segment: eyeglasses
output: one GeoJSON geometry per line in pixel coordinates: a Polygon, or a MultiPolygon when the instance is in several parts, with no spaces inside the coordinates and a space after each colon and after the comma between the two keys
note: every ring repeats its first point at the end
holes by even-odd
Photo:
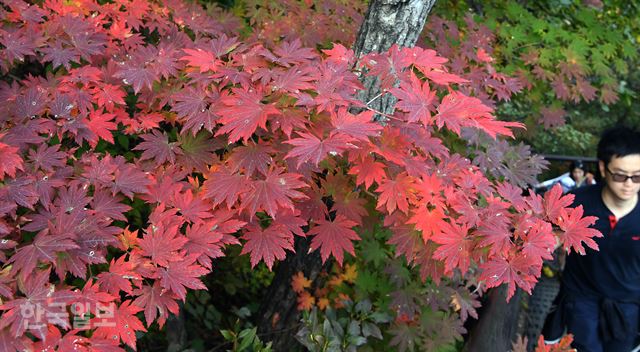
{"type": "Polygon", "coordinates": [[[632,176],[616,173],[614,173],[607,167],[604,169],[611,174],[611,179],[615,182],[623,183],[627,181],[627,179],[632,179],[630,180],[634,183],[640,183],[640,175],[632,175],[632,176]]]}

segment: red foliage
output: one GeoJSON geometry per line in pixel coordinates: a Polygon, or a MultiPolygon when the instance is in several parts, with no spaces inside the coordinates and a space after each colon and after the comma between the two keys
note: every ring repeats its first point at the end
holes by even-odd
{"type": "MultiPolygon", "coordinates": [[[[270,267],[293,249],[293,236],[312,236],[312,249],[319,250],[324,261],[333,255],[342,264],[345,252],[354,255],[355,227],[362,226],[366,201],[375,201],[393,235],[388,241],[426,276],[434,280],[479,266],[484,287],[508,283],[511,297],[516,284],[529,292],[540,273],[542,260],[554,249],[549,228],[558,226],[563,247],[579,251],[599,233],[585,230],[592,218],[581,219],[582,211],[565,209],[568,204],[553,191],[543,198],[524,196],[504,184],[493,183],[464,157],[450,152],[439,137],[445,127],[457,135],[462,127],[479,129],[493,136],[512,136],[511,128],[521,125],[497,121],[484,100],[470,96],[464,79],[444,69],[445,59],[432,50],[393,47],[388,53],[368,55],[354,66],[353,52],[339,45],[325,52],[307,48],[294,38],[277,43],[235,40],[226,16],[210,17],[197,6],[171,0],[162,5],[141,0],[102,4],[89,0],[72,3],[49,0],[38,6],[17,1],[7,7],[0,31],[0,71],[5,74],[27,61],[37,61],[51,68],[45,76],[31,76],[0,84],[0,260],[4,267],[1,277],[0,347],[22,349],[35,343],[38,348],[121,351],[120,343],[136,348],[135,332],[145,330],[142,322],[163,324],[189,289],[206,289],[199,278],[212,270],[212,259],[222,256],[227,245],[241,244],[255,266],[262,260],[270,267]],[[401,102],[384,127],[371,122],[372,110],[353,115],[348,108],[365,106],[355,98],[362,87],[357,79],[364,66],[390,86],[399,79],[399,88],[386,91],[401,102]],[[79,328],[66,306],[84,305],[80,318],[89,312],[88,325],[79,328]],[[132,205],[148,208],[148,212],[130,212],[132,205]],[[69,282],[85,282],[78,288],[69,282]]],[[[489,50],[478,53],[480,61],[489,64],[489,50]]],[[[264,22],[257,36],[269,32],[264,22]]],[[[518,87],[501,87],[507,95],[518,87]]]]}

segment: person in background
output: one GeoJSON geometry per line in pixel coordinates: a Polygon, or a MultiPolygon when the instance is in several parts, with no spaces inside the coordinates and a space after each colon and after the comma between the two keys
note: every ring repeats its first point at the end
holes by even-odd
{"type": "Polygon", "coordinates": [[[568,192],[575,189],[583,186],[595,184],[593,174],[587,172],[582,161],[580,160],[576,160],[571,163],[569,171],[555,178],[545,181],[534,186],[537,189],[542,189],[544,190],[552,188],[556,184],[560,184],[564,193],[568,192]]]}
{"type": "Polygon", "coordinates": [[[573,252],[567,256],[562,276],[559,310],[562,314],[563,325],[574,337],[573,347],[582,352],[630,352],[638,333],[640,294],[640,206],[638,201],[640,186],[640,133],[630,128],[618,127],[604,132],[598,145],[598,169],[603,181],[599,184],[575,189],[573,207],[583,206],[585,216],[594,216],[599,219],[591,227],[601,232],[603,237],[595,238],[599,251],[587,248],[584,254],[573,252]]]}

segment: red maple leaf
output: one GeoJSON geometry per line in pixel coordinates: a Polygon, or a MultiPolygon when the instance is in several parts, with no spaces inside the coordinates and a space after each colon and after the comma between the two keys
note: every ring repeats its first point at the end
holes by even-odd
{"type": "Polygon", "coordinates": [[[543,124],[545,128],[549,128],[563,126],[565,122],[566,111],[564,109],[556,107],[545,107],[540,110],[541,119],[540,119],[543,124]]]}
{"type": "Polygon", "coordinates": [[[153,86],[153,82],[157,79],[157,75],[154,72],[152,67],[144,64],[138,64],[130,62],[126,65],[123,65],[122,69],[114,74],[115,77],[122,78],[122,83],[126,85],[132,85],[135,93],[137,94],[144,88],[151,90],[153,86]]]}
{"type": "Polygon", "coordinates": [[[19,149],[16,147],[5,144],[0,142],[0,180],[4,179],[5,174],[11,177],[15,177],[17,170],[23,170],[23,161],[18,153],[19,149]]]}
{"type": "Polygon", "coordinates": [[[415,264],[420,266],[420,277],[424,280],[430,279],[437,284],[440,284],[441,280],[444,275],[444,263],[441,261],[433,259],[433,254],[438,247],[439,246],[432,241],[428,241],[424,246],[420,247],[418,252],[415,257],[414,262],[415,264]]]}
{"type": "Polygon", "coordinates": [[[491,208],[484,211],[484,213],[488,215],[480,223],[475,234],[482,237],[479,246],[484,246],[488,247],[490,255],[501,254],[506,252],[513,246],[511,224],[511,220],[508,216],[508,210],[504,207],[493,212],[491,208]]]}
{"type": "Polygon", "coordinates": [[[391,227],[392,234],[387,243],[396,246],[395,255],[397,257],[401,255],[404,255],[408,263],[412,263],[414,260],[417,253],[424,245],[423,237],[420,232],[416,230],[414,226],[410,225],[405,222],[395,225],[391,227]]]}
{"type": "Polygon", "coordinates": [[[282,226],[294,235],[305,237],[306,235],[303,229],[303,227],[308,225],[308,222],[303,219],[299,217],[301,212],[297,208],[293,210],[288,209],[284,209],[281,214],[279,214],[278,218],[273,220],[270,226],[282,226]]]}
{"type": "Polygon", "coordinates": [[[445,215],[441,207],[437,207],[430,209],[426,206],[422,206],[415,210],[415,212],[407,222],[407,223],[416,225],[416,229],[422,231],[422,238],[425,243],[433,236],[437,236],[441,234],[446,223],[445,219],[445,215]]]}
{"type": "Polygon", "coordinates": [[[334,128],[334,133],[341,133],[345,135],[361,141],[368,141],[370,136],[377,136],[383,128],[379,123],[373,121],[374,111],[365,111],[355,115],[348,112],[346,108],[340,108],[336,114],[332,115],[331,122],[334,128]]]}
{"type": "MultiPolygon", "coordinates": [[[[49,146],[46,144],[40,144],[37,149],[29,149],[29,160],[34,163],[34,166],[50,172],[65,165],[67,157],[67,153],[60,151],[60,145],[49,146]]],[[[0,143],[0,158],[9,156],[11,156],[6,154],[10,151],[3,149],[2,143],[0,143]]],[[[4,162],[0,159],[0,165],[6,166],[11,164],[10,162],[6,161],[4,162]],[[3,164],[6,162],[6,165],[3,164]]],[[[3,173],[0,169],[0,175],[3,173]]]]}
{"type": "Polygon", "coordinates": [[[96,146],[99,138],[100,138],[110,143],[114,143],[113,136],[111,132],[117,130],[117,124],[112,120],[115,118],[115,114],[107,113],[103,113],[97,110],[92,112],[89,116],[88,122],[86,124],[87,128],[97,137],[92,136],[88,138],[89,143],[94,147],[96,146]]]}
{"type": "Polygon", "coordinates": [[[298,157],[297,167],[310,160],[316,167],[328,154],[335,155],[340,154],[344,151],[355,146],[352,144],[353,138],[341,133],[336,133],[331,135],[325,139],[321,139],[310,133],[298,132],[300,138],[296,138],[283,142],[295,146],[284,158],[298,157]]]}
{"type": "Polygon", "coordinates": [[[474,127],[482,130],[494,138],[497,134],[513,137],[510,127],[522,127],[523,125],[519,123],[497,121],[493,116],[493,109],[481,102],[478,98],[470,97],[456,91],[452,91],[451,93],[444,97],[437,109],[438,113],[435,117],[436,124],[440,129],[445,125],[452,131],[460,135],[460,127],[474,127]]]}
{"type": "Polygon", "coordinates": [[[243,248],[241,254],[251,253],[250,254],[252,268],[263,260],[269,269],[271,270],[275,260],[283,260],[286,256],[285,249],[294,252],[293,243],[293,234],[283,226],[270,226],[266,229],[262,229],[257,226],[250,226],[242,237],[247,241],[243,248]]]}
{"type": "Polygon", "coordinates": [[[271,69],[266,68],[262,70],[269,70],[270,76],[272,76],[272,80],[267,87],[273,91],[280,91],[294,94],[314,88],[314,86],[311,82],[317,79],[317,70],[314,66],[299,66],[290,68],[285,70],[277,68],[271,69]]]}
{"type": "Polygon", "coordinates": [[[272,168],[267,174],[264,179],[251,181],[249,185],[249,190],[241,196],[243,204],[242,208],[249,211],[251,218],[258,210],[265,210],[271,217],[275,218],[280,208],[294,209],[293,200],[308,198],[304,194],[296,190],[308,186],[305,182],[301,181],[302,175],[293,173],[286,173],[283,168],[272,168]]]}
{"type": "Polygon", "coordinates": [[[94,100],[98,106],[105,107],[107,111],[112,112],[115,104],[125,105],[124,96],[125,98],[126,94],[119,86],[108,84],[102,84],[91,91],[94,100]]]}
{"type": "Polygon", "coordinates": [[[449,73],[441,69],[435,69],[428,71],[424,72],[426,77],[430,80],[439,85],[448,86],[452,83],[456,83],[460,84],[469,83],[469,81],[455,74],[449,73]]]}
{"type": "Polygon", "coordinates": [[[201,49],[200,48],[194,49],[188,49],[184,48],[186,49],[182,49],[187,55],[180,58],[180,60],[188,61],[186,65],[199,68],[201,73],[209,71],[216,72],[219,66],[220,66],[224,63],[217,58],[215,54],[201,49]]]}
{"type": "Polygon", "coordinates": [[[534,284],[536,283],[535,275],[531,275],[537,270],[539,274],[540,267],[534,268],[531,261],[523,256],[510,256],[508,259],[500,256],[492,259],[480,265],[482,272],[479,278],[485,281],[487,288],[496,287],[504,283],[508,284],[507,297],[507,301],[511,299],[515,292],[516,285],[530,294],[534,284]]]}
{"type": "Polygon", "coordinates": [[[370,53],[360,60],[370,67],[367,76],[376,76],[379,80],[381,89],[386,90],[393,87],[398,78],[403,78],[407,76],[405,68],[407,68],[411,63],[411,59],[412,53],[405,49],[400,47],[394,43],[387,53],[370,53]]]}
{"type": "Polygon", "coordinates": [[[500,196],[512,204],[518,212],[522,212],[525,209],[526,205],[525,199],[522,195],[522,189],[508,182],[502,182],[497,185],[496,189],[500,196]]]}
{"type": "Polygon", "coordinates": [[[405,151],[410,148],[407,136],[403,135],[400,129],[392,128],[388,126],[383,131],[381,137],[377,139],[374,151],[387,160],[401,166],[405,166],[405,151]]]}
{"type": "Polygon", "coordinates": [[[211,269],[211,259],[223,256],[222,247],[223,232],[218,231],[218,225],[216,220],[212,221],[204,222],[198,222],[186,228],[186,236],[188,240],[183,247],[188,254],[196,255],[197,261],[207,269],[211,269]]]}
{"type": "MultiPolygon", "coordinates": [[[[116,259],[112,259],[109,266],[109,270],[98,274],[97,278],[97,282],[102,290],[112,294],[117,295],[122,291],[128,293],[132,293],[132,289],[131,280],[142,280],[142,276],[134,271],[135,267],[134,263],[126,260],[124,255],[116,259]]],[[[140,282],[134,281],[137,287],[140,282]]]]}
{"type": "Polygon", "coordinates": [[[360,197],[360,192],[346,192],[337,194],[334,198],[334,203],[332,207],[332,211],[336,211],[336,215],[342,215],[348,219],[355,221],[358,225],[362,225],[362,218],[368,214],[368,213],[365,207],[367,200],[360,197]]]}
{"type": "Polygon", "coordinates": [[[176,301],[178,297],[170,291],[167,291],[162,288],[159,281],[155,281],[153,285],[154,286],[144,285],[140,289],[136,289],[133,294],[137,296],[132,304],[145,309],[144,310],[145,320],[148,328],[157,317],[159,327],[162,328],[170,313],[177,315],[179,312],[179,307],[176,301]]]}
{"type": "Polygon", "coordinates": [[[174,261],[171,261],[166,268],[159,268],[158,272],[160,279],[161,286],[165,289],[170,291],[183,301],[186,299],[186,288],[195,289],[193,290],[202,289],[207,290],[207,288],[198,277],[208,274],[209,270],[195,263],[197,256],[193,255],[188,255],[182,257],[174,258],[174,261]]]}
{"type": "Polygon", "coordinates": [[[92,336],[106,339],[121,340],[135,351],[136,349],[136,331],[147,331],[144,327],[141,321],[134,315],[144,309],[132,304],[132,300],[126,300],[118,306],[112,305],[113,309],[106,309],[97,316],[92,319],[92,326],[98,326],[92,336]]]}
{"type": "Polygon", "coordinates": [[[83,317],[87,314],[91,313],[95,315],[99,307],[104,306],[116,299],[116,296],[100,290],[99,284],[90,279],[85,284],[82,290],[78,295],[77,299],[72,303],[72,311],[75,316],[83,317]]]}
{"type": "Polygon", "coordinates": [[[33,350],[33,341],[27,336],[16,337],[10,330],[11,329],[4,329],[0,330],[0,351],[25,351],[33,350]]]}
{"type": "Polygon", "coordinates": [[[556,239],[550,223],[538,219],[533,221],[521,222],[519,223],[524,225],[524,228],[518,228],[518,233],[522,233],[524,241],[522,245],[522,255],[527,258],[537,265],[541,265],[544,260],[549,260],[553,259],[553,251],[556,244],[556,239]]]}
{"type": "Polygon", "coordinates": [[[232,169],[233,172],[241,170],[248,176],[252,176],[257,169],[261,174],[266,175],[269,167],[273,162],[273,158],[271,155],[276,152],[274,148],[261,140],[257,143],[249,143],[246,145],[237,147],[228,159],[229,165],[232,169]]]}
{"type": "Polygon", "coordinates": [[[186,237],[179,233],[179,229],[174,226],[166,228],[163,226],[158,226],[152,225],[147,231],[139,242],[142,255],[149,257],[157,264],[163,266],[168,266],[170,261],[175,259],[177,251],[179,251],[188,240],[186,237]]]}
{"type": "Polygon", "coordinates": [[[598,244],[592,239],[595,237],[604,237],[601,232],[591,227],[596,221],[598,217],[592,216],[583,217],[584,212],[582,205],[575,208],[571,208],[561,209],[558,224],[563,232],[559,236],[565,250],[570,253],[572,249],[583,256],[585,252],[582,242],[594,250],[598,250],[598,244]]]}
{"type": "Polygon", "coordinates": [[[167,135],[157,130],[153,130],[151,134],[144,134],[140,136],[144,141],[137,145],[133,150],[142,150],[143,152],[139,160],[145,160],[152,159],[156,166],[168,161],[172,164],[174,164],[176,160],[176,154],[183,154],[178,142],[169,142],[167,135]]]}
{"type": "Polygon", "coordinates": [[[274,50],[274,54],[277,56],[272,56],[266,55],[268,59],[283,66],[288,67],[292,64],[298,63],[302,63],[308,60],[316,58],[317,54],[309,48],[303,47],[301,42],[298,38],[290,42],[282,41],[274,50]]]}
{"type": "Polygon", "coordinates": [[[471,263],[471,256],[473,248],[473,242],[469,236],[469,229],[467,225],[452,224],[446,223],[442,232],[438,235],[431,237],[434,242],[440,244],[434,253],[433,258],[444,261],[445,265],[445,272],[451,273],[454,269],[459,268],[464,276],[471,263]]]}
{"type": "Polygon", "coordinates": [[[66,309],[68,304],[78,298],[78,294],[67,290],[56,290],[49,282],[50,269],[32,272],[30,277],[24,280],[20,279],[19,284],[20,290],[24,293],[25,297],[12,300],[3,304],[0,309],[5,311],[0,320],[0,331],[10,325],[10,330],[14,337],[21,337],[27,330],[39,338],[44,339],[46,335],[48,324],[54,324],[66,329],[70,328],[69,315],[66,309]]]}
{"type": "Polygon", "coordinates": [[[289,139],[294,129],[306,129],[306,125],[309,121],[306,119],[306,115],[303,110],[288,108],[290,109],[282,109],[282,114],[276,115],[272,118],[270,126],[271,130],[275,131],[279,129],[282,130],[289,139]]]}
{"type": "Polygon", "coordinates": [[[183,192],[176,191],[173,195],[172,200],[173,206],[175,206],[183,217],[192,223],[212,217],[211,211],[212,207],[210,202],[204,199],[198,194],[194,195],[191,190],[183,192]]]}
{"type": "Polygon", "coordinates": [[[364,183],[366,190],[375,182],[381,184],[386,176],[386,165],[380,162],[369,156],[366,157],[357,159],[352,165],[348,172],[348,174],[356,176],[356,184],[360,185],[364,183]]]}
{"type": "Polygon", "coordinates": [[[377,204],[377,208],[382,209],[386,208],[387,212],[390,214],[397,208],[407,214],[409,210],[409,201],[412,201],[416,197],[413,193],[414,189],[414,178],[403,172],[394,179],[384,179],[376,190],[376,192],[380,193],[377,204]]]}
{"type": "Polygon", "coordinates": [[[119,191],[132,200],[134,193],[147,193],[147,186],[151,184],[151,182],[145,173],[133,165],[127,163],[115,169],[114,178],[111,188],[114,195],[119,191]]]}
{"type": "Polygon", "coordinates": [[[226,168],[221,168],[212,172],[207,176],[207,180],[203,183],[204,189],[204,197],[212,199],[214,207],[225,201],[230,210],[236,203],[239,197],[244,193],[248,191],[249,182],[248,177],[237,172],[233,172],[226,168]]]}
{"type": "Polygon", "coordinates": [[[341,44],[337,43],[332,43],[332,49],[323,49],[322,52],[327,55],[327,61],[344,62],[350,62],[354,57],[354,51],[345,47],[341,44]]]}
{"type": "Polygon", "coordinates": [[[389,92],[398,98],[398,102],[395,106],[399,109],[408,112],[408,122],[414,122],[420,121],[426,125],[430,123],[431,117],[431,112],[434,108],[433,103],[435,96],[435,91],[430,91],[429,81],[422,83],[413,72],[411,72],[409,82],[401,80],[399,88],[392,88],[389,92]]]}
{"type": "Polygon", "coordinates": [[[19,271],[26,276],[30,276],[40,261],[51,263],[56,263],[58,253],[67,251],[79,247],[73,239],[73,234],[68,233],[56,235],[50,234],[48,228],[39,232],[31,244],[23,246],[17,249],[16,253],[9,259],[8,263],[13,263],[12,269],[12,273],[19,271]]]}
{"type": "Polygon", "coordinates": [[[217,112],[221,117],[219,121],[222,125],[215,135],[228,134],[229,144],[242,139],[246,142],[251,137],[258,127],[265,129],[268,116],[280,114],[280,111],[276,108],[274,104],[265,104],[261,102],[265,95],[259,90],[252,89],[248,90],[233,88],[232,90],[233,94],[222,98],[222,103],[227,107],[221,107],[217,112]]]}
{"type": "Polygon", "coordinates": [[[193,136],[190,134],[182,134],[177,137],[178,141],[181,145],[183,155],[178,155],[178,164],[187,170],[195,170],[199,172],[204,172],[213,160],[217,160],[217,156],[213,152],[220,147],[221,140],[212,138],[210,133],[202,131],[193,136]]]}
{"type": "Polygon", "coordinates": [[[568,194],[563,196],[563,192],[562,187],[557,183],[551,190],[547,191],[544,195],[544,212],[546,216],[549,220],[555,224],[559,225],[561,219],[562,211],[566,208],[572,205],[575,196],[572,194],[568,194]]]}
{"type": "Polygon", "coordinates": [[[132,208],[124,203],[122,203],[123,197],[119,195],[113,196],[103,189],[99,189],[94,192],[90,205],[92,209],[93,213],[102,218],[109,218],[115,220],[128,221],[124,213],[128,212],[132,208]]]}
{"type": "Polygon", "coordinates": [[[335,221],[327,220],[320,220],[316,226],[309,230],[308,235],[315,235],[311,243],[311,249],[315,250],[319,248],[323,262],[327,260],[329,255],[333,255],[341,266],[342,264],[345,251],[353,255],[354,253],[353,240],[359,240],[360,238],[356,232],[352,229],[357,223],[342,216],[336,216],[335,221]]]}

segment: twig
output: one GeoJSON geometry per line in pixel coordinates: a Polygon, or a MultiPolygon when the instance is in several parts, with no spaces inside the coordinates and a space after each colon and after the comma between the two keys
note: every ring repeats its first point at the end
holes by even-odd
{"type": "Polygon", "coordinates": [[[377,95],[370,100],[366,103],[367,106],[371,104],[374,101],[380,97],[387,92],[383,91],[377,95]]]}

